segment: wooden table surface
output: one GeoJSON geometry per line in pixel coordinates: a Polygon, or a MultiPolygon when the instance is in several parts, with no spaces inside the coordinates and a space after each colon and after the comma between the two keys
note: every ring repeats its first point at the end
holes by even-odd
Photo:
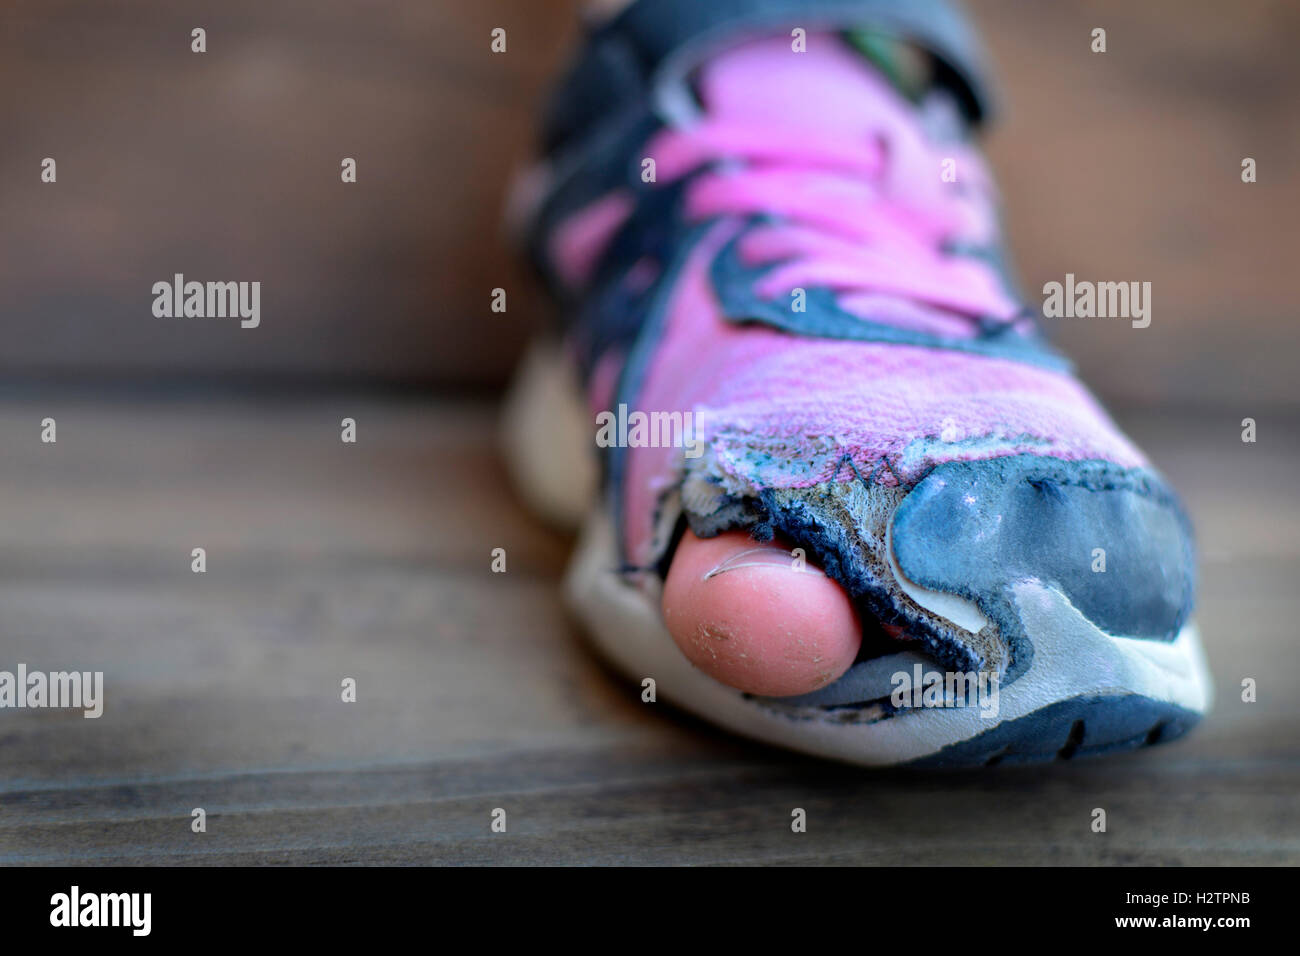
{"type": "Polygon", "coordinates": [[[484,402],[328,394],[47,398],[13,393],[0,402],[0,436],[7,453],[0,488],[0,668],[103,670],[106,687],[102,719],[59,710],[0,710],[0,862],[11,864],[748,863],[1294,864],[1300,860],[1298,643],[1300,539],[1295,422],[1259,414],[1259,443],[1240,442],[1240,411],[1122,419],[1183,491],[1199,523],[1203,574],[1200,618],[1217,684],[1216,711],[1193,736],[1171,745],[1108,759],[947,775],[868,772],[808,760],[742,741],[638,696],[639,688],[593,660],[564,611],[556,588],[570,542],[527,515],[511,492],[495,450],[494,409],[484,402]],[[337,424],[346,415],[358,420],[358,443],[341,444],[337,424]],[[1241,678],[1258,679],[1258,702],[1241,702],[1241,678]],[[807,809],[808,832],[790,832],[791,808],[807,809]],[[40,422],[57,419],[57,444],[39,442],[40,422]],[[1093,807],[1107,809],[1108,833],[1090,832],[1093,807]],[[191,573],[192,548],[206,548],[207,573],[191,573]],[[507,833],[489,831],[493,808],[507,810],[507,833]],[[507,573],[490,572],[494,547],[507,549],[507,573]],[[205,808],[207,832],[191,832],[191,810],[205,808]],[[357,702],[341,701],[343,678],[357,680],[357,702]]]}

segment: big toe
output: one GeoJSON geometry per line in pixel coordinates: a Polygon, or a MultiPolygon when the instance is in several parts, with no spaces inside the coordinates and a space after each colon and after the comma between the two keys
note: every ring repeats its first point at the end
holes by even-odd
{"type": "Polygon", "coordinates": [[[717,680],[737,689],[764,696],[787,696],[812,692],[838,678],[852,665],[861,644],[861,625],[843,588],[791,552],[770,544],[759,544],[742,532],[730,532],[703,540],[687,530],[675,553],[665,583],[662,602],[667,627],[676,644],[693,664],[717,680]]]}

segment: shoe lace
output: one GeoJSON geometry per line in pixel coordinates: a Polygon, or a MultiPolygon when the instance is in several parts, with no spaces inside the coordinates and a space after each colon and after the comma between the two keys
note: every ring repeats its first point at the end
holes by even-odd
{"type": "Polygon", "coordinates": [[[946,145],[946,156],[914,129],[887,127],[866,140],[834,130],[793,124],[788,127],[705,117],[691,127],[662,129],[648,146],[661,185],[695,174],[686,185],[685,216],[694,221],[733,216],[755,221],[739,239],[738,253],[747,267],[768,267],[754,283],[761,298],[775,299],[807,286],[829,287],[847,312],[875,317],[883,300],[903,300],[930,313],[930,320],[973,336],[976,319],[996,326],[1014,323],[1025,315],[1024,307],[1007,292],[996,269],[982,258],[954,254],[954,248],[987,246],[997,238],[992,182],[976,151],[959,143],[946,145]],[[959,181],[943,182],[943,169],[956,170],[959,181]]]}

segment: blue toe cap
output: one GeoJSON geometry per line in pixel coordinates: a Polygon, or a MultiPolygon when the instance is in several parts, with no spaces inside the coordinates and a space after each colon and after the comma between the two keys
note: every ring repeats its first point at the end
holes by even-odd
{"type": "Polygon", "coordinates": [[[1069,462],[1057,459],[1023,455],[973,462],[950,462],[937,467],[906,496],[894,516],[892,534],[894,555],[905,576],[924,587],[967,597],[1014,633],[1008,586],[1020,580],[1037,579],[1060,590],[1094,624],[1109,634],[1172,641],[1190,615],[1195,589],[1194,548],[1190,525],[1175,496],[1155,473],[1144,469],[1127,469],[1102,461],[1069,462]]]}

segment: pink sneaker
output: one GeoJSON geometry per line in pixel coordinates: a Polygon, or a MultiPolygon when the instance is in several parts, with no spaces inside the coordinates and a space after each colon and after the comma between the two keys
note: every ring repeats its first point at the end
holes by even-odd
{"type": "Polygon", "coordinates": [[[639,683],[652,678],[657,695],[742,734],[802,751],[863,764],[973,765],[1069,757],[1166,741],[1187,731],[1209,707],[1210,684],[1192,615],[1195,570],[1190,525],[1171,490],[1045,342],[1005,274],[991,178],[969,136],[984,102],[968,34],[945,4],[830,3],[823,18],[792,2],[737,0],[704,5],[643,1],[595,32],[559,99],[548,142],[551,164],[535,176],[534,255],[567,312],[563,346],[547,360],[535,354],[511,403],[512,462],[526,493],[554,515],[588,511],[567,594],[602,652],[639,683]],[[742,528],[759,541],[777,540],[842,586],[862,624],[861,648],[843,673],[811,692],[782,698],[742,692],[694,667],[669,634],[660,608],[665,576],[686,528],[701,539],[742,528]],[[575,413],[561,380],[583,381],[587,404],[575,413]],[[601,493],[588,476],[593,436],[600,447],[601,493]]]}

